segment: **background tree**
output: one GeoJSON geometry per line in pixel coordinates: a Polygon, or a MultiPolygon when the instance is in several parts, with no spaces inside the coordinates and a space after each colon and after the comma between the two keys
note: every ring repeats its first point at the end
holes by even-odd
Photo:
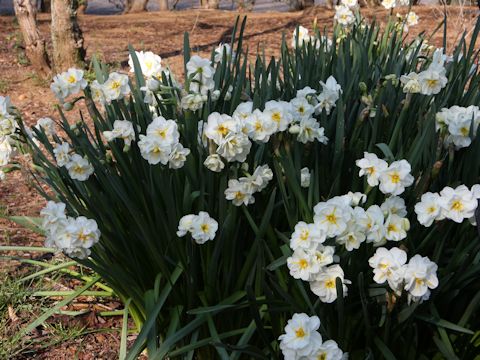
{"type": "Polygon", "coordinates": [[[136,13],[146,11],[146,7],[148,2],[148,0],[125,0],[125,5],[124,12],[127,13],[136,13]]]}
{"type": "Polygon", "coordinates": [[[159,10],[162,11],[169,10],[169,5],[168,0],[158,0],[159,10]]]}
{"type": "Polygon", "coordinates": [[[36,18],[37,10],[30,0],[14,0],[14,9],[19,25],[25,44],[26,55],[31,63],[40,75],[43,77],[47,76],[50,72],[50,65],[45,46],[45,41],[42,37],[38,29],[36,18]]]}
{"type": "Polygon", "coordinates": [[[56,72],[64,71],[71,67],[76,67],[83,66],[83,61],[85,56],[84,41],[82,32],[77,22],[76,11],[78,4],[78,0],[51,0],[51,7],[52,18],[51,27],[51,31],[53,51],[53,63],[56,72]]]}
{"type": "Polygon", "coordinates": [[[202,8],[211,9],[219,9],[219,0],[200,0],[200,4],[202,8]]]}
{"type": "Polygon", "coordinates": [[[40,12],[46,13],[50,13],[51,7],[51,0],[39,0],[37,3],[37,8],[39,8],[40,12]]]}
{"type": "MultiPolygon", "coordinates": [[[[291,0],[290,2],[290,6],[295,10],[302,10],[308,7],[310,7],[314,5],[314,0],[291,0]]],[[[327,1],[327,3],[332,3],[336,2],[333,0],[329,0],[331,1],[327,1]]]]}

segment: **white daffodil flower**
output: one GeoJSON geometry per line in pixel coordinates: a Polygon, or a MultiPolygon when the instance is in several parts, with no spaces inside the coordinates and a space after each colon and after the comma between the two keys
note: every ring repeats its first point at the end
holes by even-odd
{"type": "Polygon", "coordinates": [[[319,296],[320,300],[325,303],[330,303],[334,302],[337,298],[336,280],[338,277],[343,285],[343,295],[347,296],[348,289],[346,285],[351,281],[344,279],[344,273],[340,265],[330,265],[332,266],[325,267],[317,274],[314,280],[310,282],[310,286],[311,290],[315,295],[319,296]]]}
{"type": "Polygon", "coordinates": [[[65,166],[67,169],[70,177],[74,180],[85,181],[92,175],[94,171],[93,167],[87,159],[77,154],[74,154],[70,156],[69,162],[65,166]]]}
{"type": "Polygon", "coordinates": [[[376,253],[368,260],[369,264],[373,269],[374,277],[373,279],[376,283],[381,284],[388,282],[391,289],[398,292],[401,288],[403,280],[404,266],[407,260],[407,256],[406,252],[396,247],[389,249],[382,247],[376,249],[376,253]]]}

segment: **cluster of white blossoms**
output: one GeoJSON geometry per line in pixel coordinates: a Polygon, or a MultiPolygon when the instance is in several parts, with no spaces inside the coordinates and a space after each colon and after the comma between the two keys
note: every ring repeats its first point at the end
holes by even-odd
{"type": "Polygon", "coordinates": [[[91,252],[90,248],[98,242],[100,237],[100,233],[96,221],[82,216],[75,218],[66,216],[65,212],[66,204],[49,201],[45,207],[40,212],[42,219],[42,226],[46,234],[45,246],[55,248],[61,250],[68,256],[83,259],[89,256],[91,252]]]}
{"type": "MultiPolygon", "coordinates": [[[[151,109],[153,113],[155,110],[154,106],[158,105],[157,102],[157,98],[161,98],[159,91],[161,87],[162,72],[169,74],[168,70],[162,67],[162,60],[160,56],[150,51],[143,51],[137,52],[136,50],[135,54],[139,64],[142,73],[145,79],[145,85],[139,89],[144,92],[144,102],[152,107],[151,109]]],[[[133,59],[130,54],[128,62],[130,69],[130,73],[135,73],[135,68],[133,59]]]]}
{"type": "Polygon", "coordinates": [[[320,48],[321,42],[325,43],[326,50],[330,50],[332,45],[332,40],[325,36],[320,36],[320,40],[314,35],[310,35],[308,29],[302,26],[298,26],[298,32],[296,28],[295,31],[294,29],[291,44],[292,48],[301,47],[310,43],[314,44],[315,48],[320,48]]]}
{"type": "Polygon", "coordinates": [[[218,229],[218,223],[215,219],[211,218],[207,212],[200,211],[198,215],[190,214],[182,217],[179,222],[177,234],[178,237],[182,237],[190,233],[190,234],[197,244],[203,244],[207,241],[215,239],[216,232],[218,229]]]}
{"type": "Polygon", "coordinates": [[[472,106],[467,107],[453,106],[449,108],[444,108],[436,114],[436,130],[445,136],[444,143],[446,147],[452,144],[458,149],[470,146],[473,138],[475,138],[477,132],[480,124],[480,110],[478,106],[472,106]]]}
{"type": "Polygon", "coordinates": [[[215,47],[214,54],[214,59],[215,63],[219,63],[222,61],[224,54],[226,55],[226,59],[229,61],[234,61],[236,56],[235,52],[231,48],[230,44],[224,43],[220,43],[216,49],[215,47]]]}
{"type": "Polygon", "coordinates": [[[472,224],[476,226],[475,212],[478,206],[478,202],[480,198],[480,185],[476,184],[470,190],[464,185],[460,185],[454,189],[450,187],[446,187],[438,193],[427,192],[422,195],[420,202],[415,205],[415,211],[419,223],[426,227],[430,227],[434,221],[439,221],[445,219],[450,219],[457,223],[462,223],[465,219],[469,219],[472,224]]]}
{"type": "MultiPolygon", "coordinates": [[[[170,168],[177,169],[183,167],[187,157],[190,153],[189,149],[184,147],[179,141],[180,136],[177,124],[174,120],[168,120],[161,116],[153,119],[146,129],[146,135],[139,135],[138,146],[142,156],[149,164],[154,165],[160,163],[164,165],[168,163],[170,168]]],[[[133,127],[128,130],[128,139],[131,139],[133,127]]]]}
{"type": "Polygon", "coordinates": [[[266,165],[256,167],[254,174],[236,179],[230,179],[228,182],[228,186],[224,193],[227,200],[231,200],[234,206],[248,205],[254,203],[255,201],[253,194],[260,192],[265,189],[273,177],[273,171],[266,165]]]}
{"type": "Polygon", "coordinates": [[[376,247],[383,245],[388,241],[398,242],[406,238],[410,225],[404,200],[396,196],[388,197],[381,206],[372,205],[366,210],[359,205],[366,201],[366,194],[349,192],[345,195],[332,198],[325,202],[318,203],[314,208],[314,222],[309,224],[302,221],[296,225],[290,240],[290,246],[294,253],[287,260],[287,265],[292,277],[309,282],[311,290],[324,302],[330,303],[337,299],[336,278],[339,277],[344,286],[343,292],[346,297],[348,280],[344,280],[344,272],[338,264],[332,265],[335,261],[334,247],[325,245],[327,239],[334,238],[337,245],[343,246],[348,251],[358,250],[363,242],[371,243],[376,247]]]}
{"type": "MultiPolygon", "coordinates": [[[[162,74],[161,56],[157,55],[150,51],[145,52],[143,51],[137,52],[136,50],[135,54],[137,58],[142,73],[147,79],[154,78],[161,79],[162,74]]],[[[130,73],[134,73],[135,70],[133,58],[130,54],[129,56],[128,64],[130,68],[130,73]]]]}
{"type": "Polygon", "coordinates": [[[283,354],[285,360],[316,360],[320,359],[329,360],[341,360],[347,358],[334,340],[323,341],[322,337],[318,330],[320,326],[320,319],[316,316],[309,317],[306,313],[295,313],[291,319],[287,323],[284,330],[286,332],[279,337],[280,343],[280,348],[283,354]]]}
{"type": "Polygon", "coordinates": [[[397,21],[395,25],[398,30],[402,30],[405,34],[409,31],[409,27],[414,26],[418,24],[419,17],[417,16],[415,12],[411,11],[404,15],[403,15],[399,13],[396,14],[397,21]]]}
{"type": "Polygon", "coordinates": [[[67,71],[56,75],[53,79],[53,81],[50,87],[52,91],[55,95],[59,101],[63,103],[68,96],[78,94],[79,92],[87,87],[87,82],[84,78],[84,71],[79,69],[71,68],[67,71]]]}
{"type": "Polygon", "coordinates": [[[317,141],[324,144],[328,143],[328,139],[324,134],[324,129],[313,116],[316,111],[320,112],[323,108],[328,114],[337,101],[341,90],[334,78],[330,77],[326,83],[321,83],[323,90],[317,97],[316,91],[310,88],[305,88],[298,91],[296,97],[289,102],[273,100],[267,101],[263,110],[257,109],[253,110],[253,102],[244,102],[239,104],[232,116],[215,112],[209,115],[206,123],[199,122],[199,143],[207,147],[210,140],[210,154],[203,164],[209,169],[219,173],[225,166],[223,159],[229,162],[244,162],[250,151],[253,142],[267,143],[274,134],[286,131],[296,136],[297,141],[304,143],[317,141]]]}
{"type": "Polygon", "coordinates": [[[126,148],[129,148],[131,144],[135,139],[135,133],[132,121],[124,120],[115,120],[113,125],[113,129],[110,131],[103,131],[103,135],[108,142],[112,141],[116,139],[122,139],[126,148]]]}
{"type": "Polygon", "coordinates": [[[411,170],[411,167],[407,160],[401,160],[392,162],[390,165],[384,160],[378,158],[376,154],[372,153],[364,152],[364,156],[362,159],[356,160],[356,164],[360,169],[359,176],[366,176],[368,185],[372,187],[379,186],[381,192],[388,195],[401,195],[405,190],[405,188],[411,186],[414,181],[414,177],[410,174],[411,170]]]}
{"type": "Polygon", "coordinates": [[[215,86],[214,78],[215,70],[210,60],[194,54],[187,63],[186,66],[188,80],[188,92],[182,95],[181,106],[184,109],[194,111],[199,110],[208,99],[208,92],[213,93],[215,86]]]}
{"type": "Polygon", "coordinates": [[[14,117],[10,112],[12,106],[10,102],[10,98],[6,97],[0,96],[0,180],[2,180],[6,177],[2,167],[8,164],[14,152],[14,148],[12,146],[13,141],[12,137],[18,127],[18,124],[14,117]]]}
{"type": "Polygon", "coordinates": [[[45,133],[45,135],[50,136],[56,134],[56,130],[54,121],[50,118],[49,117],[39,118],[35,126],[35,128],[45,133]]]}
{"type": "Polygon", "coordinates": [[[115,72],[111,72],[106,80],[102,85],[95,79],[90,85],[90,90],[91,90],[93,99],[101,103],[110,103],[115,100],[120,100],[129,96],[130,92],[131,92],[129,83],[129,79],[127,75],[115,72]]]}
{"type": "Polygon", "coordinates": [[[348,27],[355,22],[355,16],[352,10],[356,9],[358,6],[358,0],[342,0],[340,5],[335,6],[335,12],[334,19],[340,26],[344,27],[348,27]]]}
{"type": "Polygon", "coordinates": [[[408,0],[383,0],[381,3],[384,8],[388,10],[392,9],[399,6],[408,6],[410,5],[410,1],[408,0]]]}
{"type": "Polygon", "coordinates": [[[379,284],[383,284],[387,282],[389,286],[396,294],[400,296],[403,289],[407,291],[409,301],[419,302],[420,301],[428,300],[430,296],[430,290],[435,289],[438,285],[437,271],[438,266],[427,257],[423,257],[418,254],[412,257],[407,264],[407,253],[403,250],[396,247],[389,249],[383,247],[377,249],[375,253],[369,260],[369,264],[373,269],[374,276],[373,280],[379,284]]]}
{"type": "Polygon", "coordinates": [[[403,92],[412,94],[417,93],[425,95],[436,95],[447,85],[448,79],[446,76],[446,70],[444,66],[446,57],[443,53],[443,49],[436,49],[433,55],[432,62],[427,69],[419,73],[413,72],[401,76],[400,80],[403,87],[403,92]]]}
{"type": "Polygon", "coordinates": [[[82,181],[86,181],[94,172],[94,168],[91,164],[86,157],[83,157],[77,153],[71,152],[70,146],[67,142],[63,142],[59,144],[56,144],[53,150],[56,162],[58,167],[65,167],[68,171],[70,177],[74,180],[82,181]]]}

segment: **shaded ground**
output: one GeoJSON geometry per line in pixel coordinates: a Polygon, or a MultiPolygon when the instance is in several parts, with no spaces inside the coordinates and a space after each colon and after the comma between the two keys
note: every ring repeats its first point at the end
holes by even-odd
{"type": "MultiPolygon", "coordinates": [[[[184,32],[189,31],[192,49],[207,57],[212,47],[223,41],[230,35],[237,12],[189,10],[180,12],[132,14],[119,16],[99,16],[85,15],[80,18],[80,24],[84,32],[88,58],[95,54],[116,68],[126,70],[127,48],[130,43],[138,50],[151,50],[160,55],[166,65],[179,77],[183,70],[183,58],[181,53],[184,32]]],[[[0,17],[0,96],[8,95],[24,115],[26,123],[33,125],[39,117],[56,116],[53,110],[54,98],[49,89],[49,82],[39,79],[25,60],[14,17],[0,17]]],[[[290,37],[297,24],[311,28],[315,17],[320,28],[331,28],[333,12],[324,8],[314,8],[304,12],[272,13],[250,13],[245,38],[252,54],[259,46],[267,56],[278,55],[283,30],[290,37]]],[[[58,345],[54,345],[37,355],[30,355],[30,358],[47,359],[71,359],[78,355],[79,359],[114,359],[118,348],[118,332],[83,335],[58,345]]],[[[6,181],[0,183],[0,204],[8,214],[37,216],[45,201],[34,191],[27,174],[16,172],[8,175],[6,181]]],[[[8,221],[0,220],[0,245],[42,245],[43,239],[8,221]]],[[[448,48],[452,48],[455,41],[466,28],[470,32],[477,13],[477,8],[450,8],[448,48]]],[[[444,17],[439,7],[419,6],[414,9],[421,19],[419,25],[411,28],[409,37],[423,31],[431,31],[444,17]]],[[[39,20],[41,33],[48,39],[49,30],[49,15],[41,14],[39,20]]],[[[370,18],[374,13],[378,19],[387,19],[389,13],[382,9],[369,10],[365,9],[361,12],[370,18]]],[[[431,43],[441,47],[441,32],[432,37],[431,43]]],[[[72,111],[68,116],[75,120],[77,115],[72,111]]],[[[106,327],[119,325],[112,320],[106,327]]],[[[98,323],[87,323],[95,328],[99,327],[98,323]]],[[[6,266],[0,263],[0,269],[7,270],[6,266]]],[[[18,264],[10,263],[9,270],[18,264]]]]}

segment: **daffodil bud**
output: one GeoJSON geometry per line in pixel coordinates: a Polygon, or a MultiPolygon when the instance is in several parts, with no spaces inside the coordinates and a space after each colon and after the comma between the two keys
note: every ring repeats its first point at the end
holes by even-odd
{"type": "Polygon", "coordinates": [[[148,79],[146,83],[148,90],[152,91],[154,92],[159,90],[160,88],[160,83],[158,80],[151,78],[149,79],[148,79]]]}
{"type": "Polygon", "coordinates": [[[220,90],[217,89],[212,92],[211,97],[212,101],[217,101],[219,99],[220,95],[220,90]]]}
{"type": "Polygon", "coordinates": [[[300,126],[296,124],[291,126],[290,125],[289,132],[291,134],[298,134],[300,131],[300,126]]]}
{"type": "Polygon", "coordinates": [[[62,108],[66,111],[69,111],[73,109],[74,106],[73,103],[69,102],[65,102],[62,106],[64,107],[62,108]]]}
{"type": "Polygon", "coordinates": [[[366,84],[364,82],[360,82],[359,85],[359,89],[362,94],[365,94],[366,93],[368,89],[366,84]]]}

